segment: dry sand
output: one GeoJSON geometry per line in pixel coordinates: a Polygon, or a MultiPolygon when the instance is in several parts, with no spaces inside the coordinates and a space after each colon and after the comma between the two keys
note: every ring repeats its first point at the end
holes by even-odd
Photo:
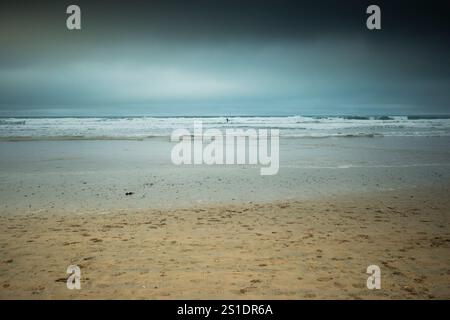
{"type": "Polygon", "coordinates": [[[333,299],[450,299],[450,199],[448,190],[411,191],[356,194],[311,201],[285,201],[259,204],[253,203],[205,207],[189,207],[185,209],[105,210],[66,212],[59,211],[43,212],[3,213],[0,218],[0,299],[26,298],[31,299],[116,299],[120,298],[155,299],[333,299]],[[81,267],[81,290],[67,290],[66,285],[66,269],[71,263],[81,267]],[[368,290],[366,268],[373,263],[381,267],[382,290],[368,290]]]}

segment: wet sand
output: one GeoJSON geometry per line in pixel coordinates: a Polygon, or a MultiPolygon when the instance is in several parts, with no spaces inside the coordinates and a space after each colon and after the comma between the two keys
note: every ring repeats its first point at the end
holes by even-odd
{"type": "Polygon", "coordinates": [[[80,298],[97,299],[328,299],[450,299],[450,236],[449,217],[450,197],[449,188],[425,191],[409,190],[340,196],[311,201],[280,201],[271,203],[189,207],[185,209],[152,209],[96,210],[80,212],[60,211],[26,211],[0,216],[0,299],[76,299],[80,298]],[[71,263],[81,267],[81,290],[67,290],[66,285],[66,269],[71,263]],[[368,290],[366,268],[373,263],[381,268],[381,290],[368,290]]]}
{"type": "Polygon", "coordinates": [[[139,141],[50,141],[0,142],[0,213],[8,214],[26,210],[51,210],[56,209],[78,211],[97,209],[111,209],[182,208],[198,205],[214,205],[244,204],[251,201],[260,203],[264,202],[319,199],[359,192],[364,193],[401,190],[405,188],[415,188],[419,190],[446,186],[450,180],[450,137],[386,137],[372,138],[280,139],[280,171],[274,176],[260,176],[260,166],[248,165],[195,165],[175,166],[170,159],[171,149],[175,144],[164,138],[139,141]],[[133,196],[126,196],[126,192],[133,192],[133,196]]]}

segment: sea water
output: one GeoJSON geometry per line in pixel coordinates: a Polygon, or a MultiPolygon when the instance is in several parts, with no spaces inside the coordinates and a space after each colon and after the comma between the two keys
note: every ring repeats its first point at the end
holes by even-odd
{"type": "Polygon", "coordinates": [[[0,118],[0,139],[63,139],[143,139],[164,136],[169,137],[172,131],[178,128],[190,127],[196,121],[201,121],[205,129],[214,128],[220,129],[233,128],[256,128],[279,129],[282,137],[318,138],[331,137],[371,137],[394,136],[428,136],[432,137],[441,136],[450,136],[450,116],[369,116],[365,117],[355,116],[269,116],[265,117],[249,116],[230,117],[220,116],[218,117],[66,117],[44,118],[0,118]]]}

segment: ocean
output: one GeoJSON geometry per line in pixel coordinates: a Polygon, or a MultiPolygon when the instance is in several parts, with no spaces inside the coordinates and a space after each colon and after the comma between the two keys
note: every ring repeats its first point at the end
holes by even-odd
{"type": "Polygon", "coordinates": [[[0,140],[13,140],[56,139],[60,140],[83,139],[89,140],[94,139],[144,139],[169,136],[174,129],[181,128],[192,130],[194,121],[202,121],[204,130],[211,128],[223,129],[230,128],[256,128],[279,129],[282,137],[314,138],[337,137],[372,137],[395,136],[418,136],[425,137],[450,136],[450,116],[307,116],[241,116],[231,117],[220,116],[216,117],[66,117],[0,118],[0,140]]]}

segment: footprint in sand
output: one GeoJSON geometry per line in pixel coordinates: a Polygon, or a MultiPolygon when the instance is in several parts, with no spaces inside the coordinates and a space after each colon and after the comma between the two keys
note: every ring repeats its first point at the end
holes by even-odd
{"type": "Polygon", "coordinates": [[[317,278],[317,281],[323,282],[327,282],[333,280],[333,278],[331,277],[321,277],[317,278]]]}

